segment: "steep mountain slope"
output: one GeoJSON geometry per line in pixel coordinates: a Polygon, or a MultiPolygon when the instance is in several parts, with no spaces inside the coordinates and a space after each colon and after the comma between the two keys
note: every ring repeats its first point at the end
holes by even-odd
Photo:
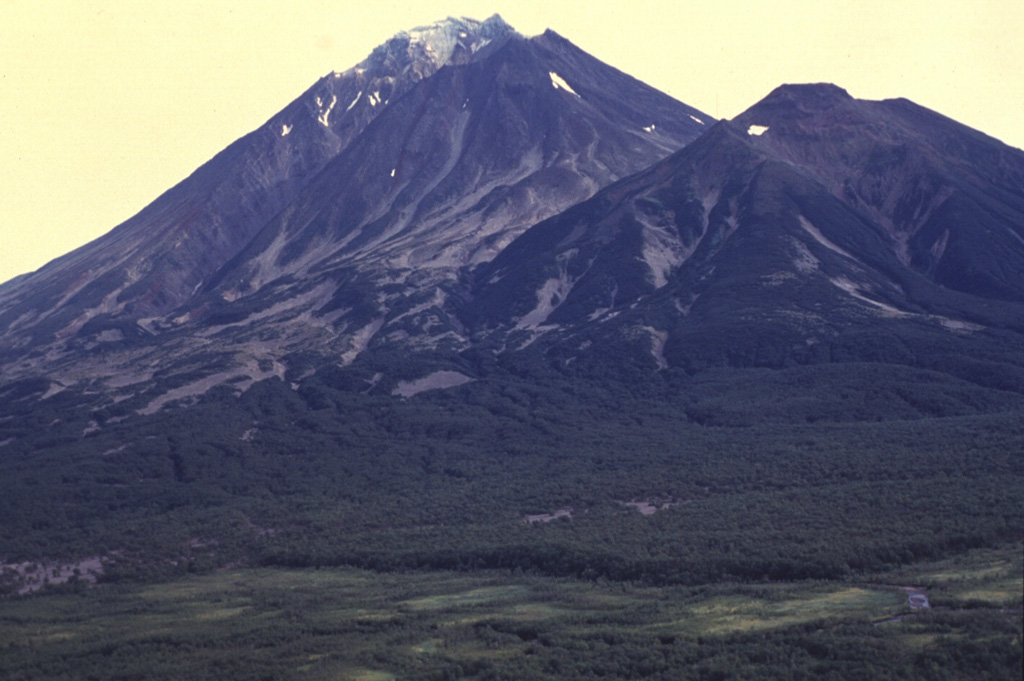
{"type": "Polygon", "coordinates": [[[209,373],[242,372],[251,377],[270,375],[252,368],[259,361],[279,375],[284,354],[301,350],[343,355],[349,363],[377,333],[419,336],[418,344],[464,344],[444,302],[461,266],[488,260],[527,227],[593,194],[598,188],[646,166],[696,138],[710,121],[706,116],[597,61],[552,32],[527,40],[494,16],[486,22],[450,20],[391,39],[356,68],[328,76],[257,131],[238,142],[111,234],[0,290],[0,323],[7,376],[35,372],[45,351],[48,374],[60,385],[109,375],[118,366],[130,368],[141,381],[151,374],[136,371],[141,354],[152,369],[207,365],[209,373]],[[82,349],[103,353],[95,364],[80,361],[82,349]]]}
{"type": "Polygon", "coordinates": [[[756,139],[761,149],[796,166],[885,229],[901,262],[944,287],[992,298],[1019,301],[1024,294],[1020,263],[1024,255],[1024,227],[1020,218],[1024,211],[1024,162],[1020,151],[906,100],[861,103],[834,86],[782,87],[734,121],[741,129],[756,124],[769,129],[756,139]]]}
{"type": "Polygon", "coordinates": [[[563,363],[581,361],[608,345],[642,347],[650,368],[676,366],[692,371],[710,365],[782,367],[794,363],[861,360],[938,365],[971,348],[976,357],[991,353],[1014,364],[1012,384],[1024,387],[1020,347],[1024,347],[1024,153],[907,102],[859,102],[832,85],[784,86],[734,120],[721,123],[686,149],[534,228],[474,273],[475,289],[462,317],[476,332],[504,337],[507,349],[540,348],[563,363]]]}
{"type": "Polygon", "coordinates": [[[34,342],[46,341],[50,333],[73,335],[91,315],[120,313],[133,318],[160,316],[187,300],[215,270],[236,254],[325,164],[352,141],[385,107],[389,99],[400,95],[447,63],[465,62],[486,43],[506,39],[513,31],[497,17],[482,23],[469,20],[449,21],[393,37],[353,69],[328,74],[259,129],[240,139],[135,216],[104,237],[57,260],[2,292],[4,307],[16,306],[21,316],[6,315],[1,323],[9,330],[29,329],[40,318],[54,318],[33,331],[34,342]],[[448,45],[442,53],[436,54],[433,45],[448,45]],[[452,33],[460,37],[451,45],[452,33]]]}
{"type": "Polygon", "coordinates": [[[271,301],[280,295],[269,283],[284,279],[288,287],[343,280],[336,301],[318,299],[322,312],[350,306],[356,289],[375,296],[385,284],[402,287],[360,313],[339,319],[347,325],[386,324],[391,318],[391,304],[427,303],[443,313],[444,285],[454,283],[461,267],[489,260],[530,225],[591,195],[599,187],[643,167],[700,129],[683,107],[593,60],[551,32],[534,39],[512,37],[488,59],[445,70],[419,85],[370,127],[359,141],[330,164],[313,185],[273,222],[221,275],[213,290],[220,299],[201,301],[219,315],[225,306],[250,293],[271,301]],[[654,119],[665,121],[659,130],[643,131],[654,119]]]}

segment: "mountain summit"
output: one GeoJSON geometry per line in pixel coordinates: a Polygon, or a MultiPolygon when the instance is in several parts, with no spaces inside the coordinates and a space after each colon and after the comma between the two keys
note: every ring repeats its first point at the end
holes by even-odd
{"type": "Polygon", "coordinates": [[[385,76],[401,78],[411,69],[416,71],[421,79],[447,64],[463,64],[469,62],[483,49],[492,43],[499,45],[517,32],[496,14],[482,22],[469,18],[449,18],[432,24],[401,32],[373,51],[369,57],[354,68],[385,76]],[[428,71],[428,65],[434,68],[428,71]]]}

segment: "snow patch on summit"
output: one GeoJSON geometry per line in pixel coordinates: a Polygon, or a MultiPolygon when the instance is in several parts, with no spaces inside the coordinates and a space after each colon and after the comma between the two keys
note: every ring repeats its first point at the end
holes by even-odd
{"type": "Polygon", "coordinates": [[[755,136],[760,136],[769,130],[769,126],[755,125],[750,125],[747,130],[748,135],[755,136]]]}
{"type": "Polygon", "coordinates": [[[490,38],[499,34],[504,30],[510,30],[498,16],[494,16],[482,23],[465,17],[459,19],[451,18],[428,25],[415,28],[407,33],[411,50],[419,51],[436,66],[439,67],[449,62],[459,47],[467,48],[474,53],[490,42],[490,38]]]}

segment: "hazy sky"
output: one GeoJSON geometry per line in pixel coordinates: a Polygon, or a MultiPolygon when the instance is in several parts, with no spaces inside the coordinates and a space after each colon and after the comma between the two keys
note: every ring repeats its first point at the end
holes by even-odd
{"type": "Polygon", "coordinates": [[[114,228],[237,138],[262,124],[327,72],[351,67],[394,33],[452,15],[483,19],[496,12],[523,34],[535,35],[550,27],[600,59],[714,116],[734,117],[783,82],[835,82],[860,99],[907,97],[1020,148],[1024,143],[1024,0],[771,0],[726,2],[561,0],[418,0],[414,1],[238,0],[0,0],[0,282],[32,269],[114,228]]]}

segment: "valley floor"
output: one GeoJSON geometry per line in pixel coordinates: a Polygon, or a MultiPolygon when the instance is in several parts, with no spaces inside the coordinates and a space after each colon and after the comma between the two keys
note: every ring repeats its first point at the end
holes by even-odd
{"type": "Polygon", "coordinates": [[[591,581],[494,571],[381,573],[348,568],[290,570],[273,568],[229,570],[154,584],[107,584],[0,601],[0,677],[13,681],[75,679],[618,679],[756,678],[761,679],[1004,679],[1020,677],[1024,546],[1017,543],[849,580],[655,587],[601,580],[591,581]],[[931,608],[913,607],[905,587],[928,596],[931,608]]]}

